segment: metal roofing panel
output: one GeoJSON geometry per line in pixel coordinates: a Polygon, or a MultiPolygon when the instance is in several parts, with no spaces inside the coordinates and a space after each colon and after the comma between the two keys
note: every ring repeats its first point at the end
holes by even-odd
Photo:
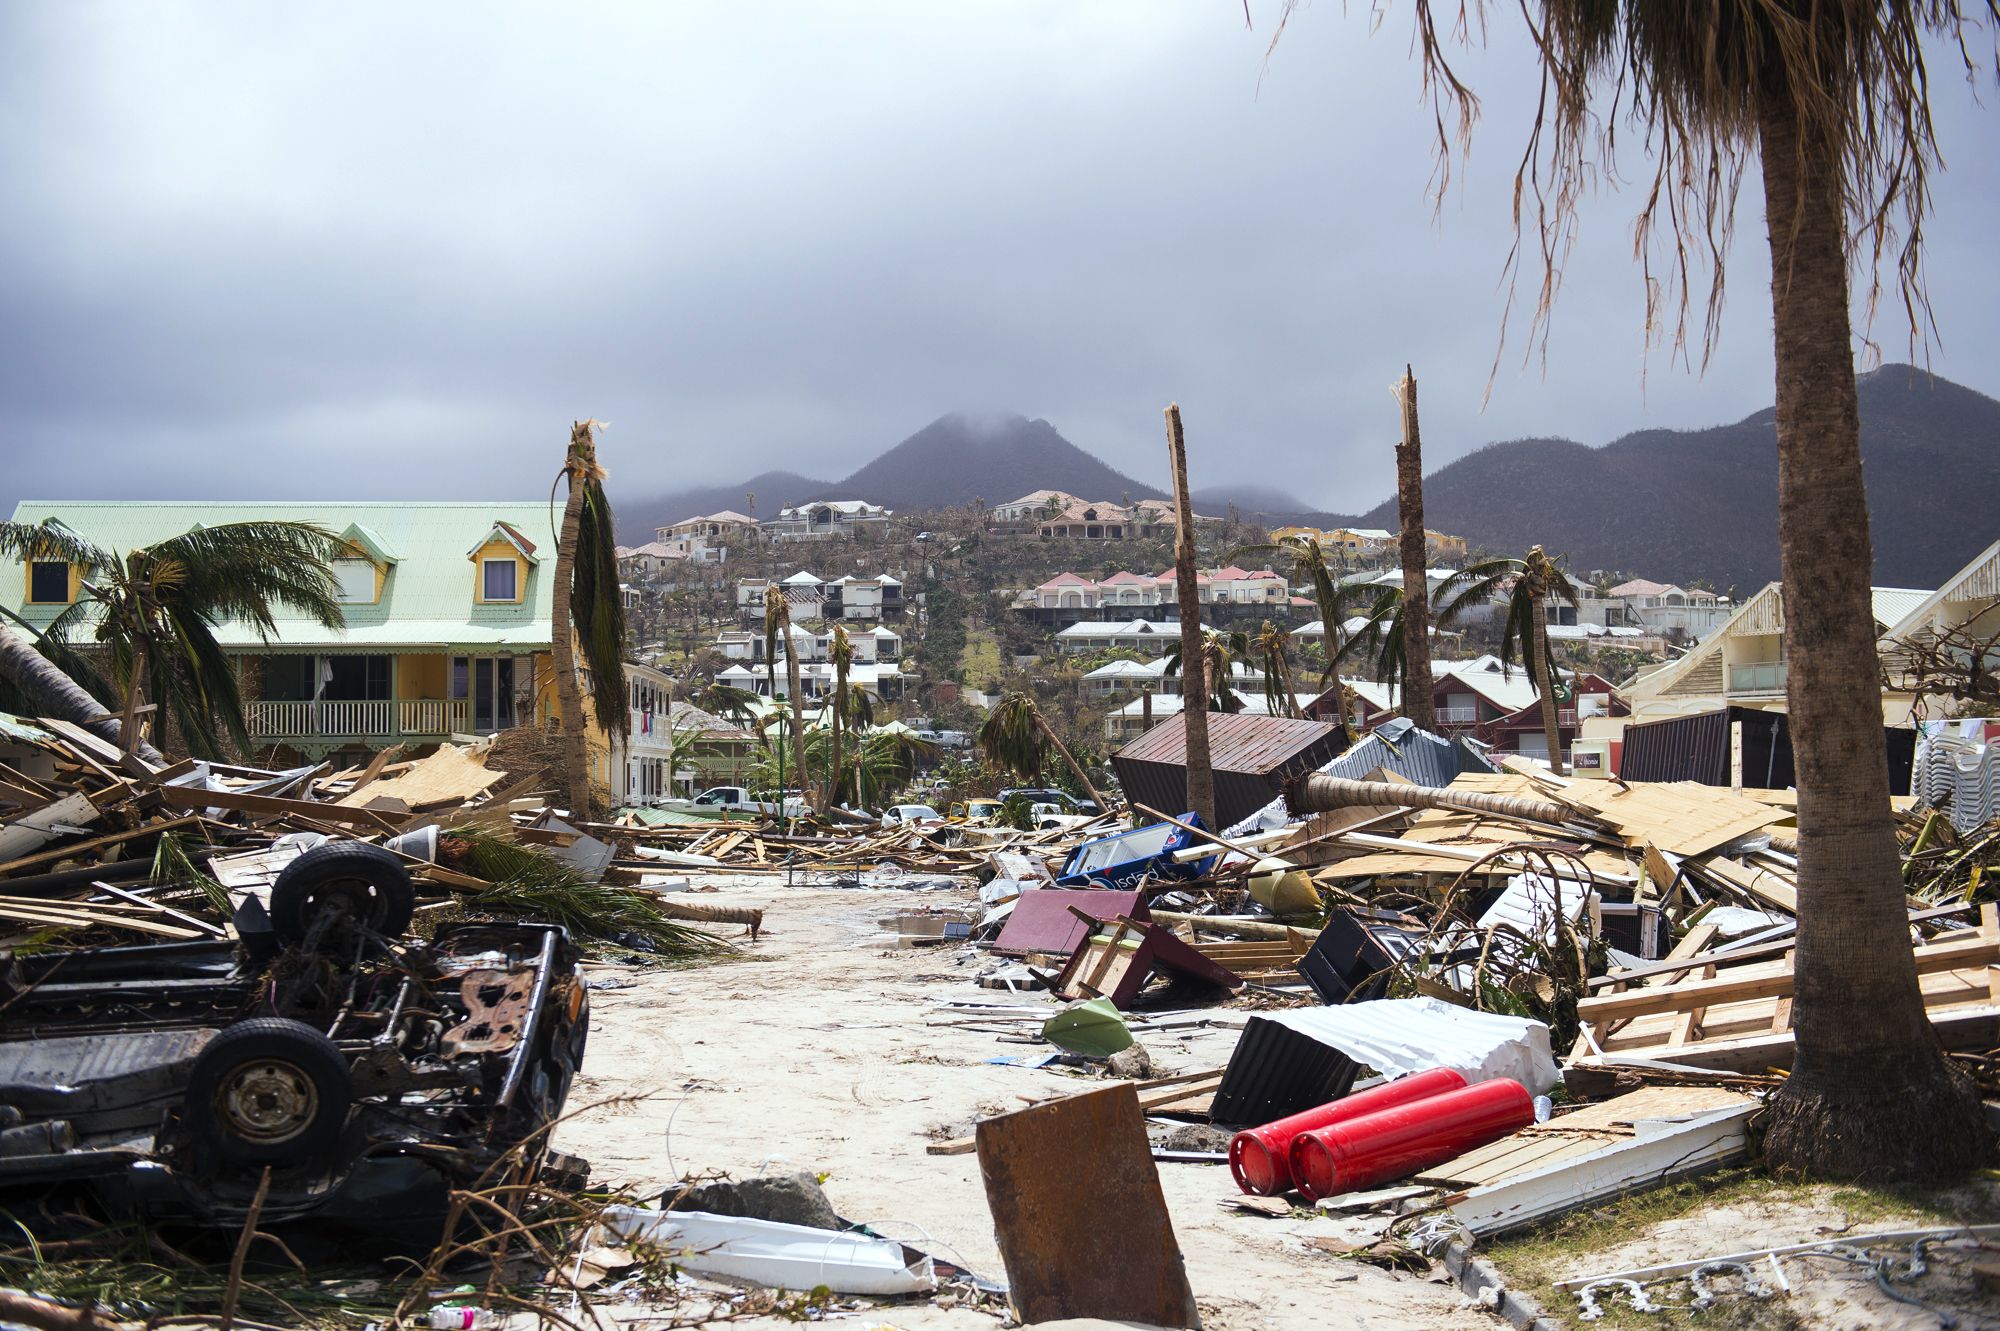
{"type": "MultiPolygon", "coordinates": [[[[1341,732],[1330,723],[1241,712],[1208,714],[1208,731],[1211,765],[1215,770],[1260,775],[1276,772],[1341,732]]],[[[1135,762],[1155,762],[1184,766],[1186,761],[1186,738],[1184,717],[1177,717],[1146,733],[1120,750],[1117,758],[1135,762]]]]}

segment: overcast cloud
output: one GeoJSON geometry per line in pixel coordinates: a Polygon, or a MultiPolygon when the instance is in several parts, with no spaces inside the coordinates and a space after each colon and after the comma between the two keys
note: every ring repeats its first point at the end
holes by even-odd
{"type": "MultiPolygon", "coordinates": [[[[0,497],[519,497],[545,494],[573,416],[609,420],[605,454],[618,491],[634,496],[781,467],[838,477],[948,409],[1011,410],[1048,418],[1072,440],[1147,481],[1164,477],[1160,407],[1182,402],[1196,483],[1275,483],[1322,507],[1355,511],[1391,490],[1392,380],[1410,360],[1423,383],[1427,455],[1434,465],[1490,440],[1555,433],[1597,444],[1636,428],[1706,426],[1768,406],[1771,376],[1761,198],[1747,189],[1724,341],[1705,378],[1691,378],[1656,351],[1642,381],[1640,278],[1630,256],[1633,189],[1591,201],[1542,372],[1513,343],[1482,411],[1501,308],[1509,181],[1535,83],[1511,7],[1502,5],[1492,49],[1466,63],[1487,103],[1471,167],[1436,218],[1425,195],[1430,144],[1402,5],[1372,37],[1364,16],[1326,2],[1298,14],[1267,68],[1270,0],[1248,33],[1235,0],[693,4],[94,3],[20,0],[0,8],[0,497]]],[[[2000,183],[1994,121],[1941,61],[1934,102],[1948,163],[1929,235],[1941,373],[1989,393],[2000,388],[1991,230],[2000,183]]],[[[1883,325],[1889,358],[1907,354],[1903,329],[1883,325]]]]}

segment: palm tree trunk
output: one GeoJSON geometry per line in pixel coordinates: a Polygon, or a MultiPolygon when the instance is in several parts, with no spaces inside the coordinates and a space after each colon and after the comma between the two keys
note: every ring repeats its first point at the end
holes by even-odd
{"type": "Polygon", "coordinates": [[[1057,735],[1038,707],[1031,705],[1033,717],[1042,734],[1056,749],[1087,794],[1088,798],[1103,812],[1108,807],[1068,748],[1057,735]]]}
{"type": "Polygon", "coordinates": [[[1404,716],[1426,731],[1436,731],[1429,633],[1430,618],[1427,595],[1427,559],[1422,494],[1423,477],[1416,382],[1408,365],[1396,392],[1401,408],[1402,433],[1396,448],[1401,561],[1403,574],[1404,602],[1401,617],[1404,653],[1402,709],[1404,716]]]}
{"type": "Polygon", "coordinates": [[[806,756],[802,709],[803,699],[800,668],[791,634],[791,625],[788,616],[782,626],[787,672],[790,708],[790,729],[795,759],[795,777],[798,781],[803,798],[812,802],[816,809],[823,812],[824,804],[817,791],[812,788],[806,772],[806,756]]]}
{"type": "Polygon", "coordinates": [[[842,661],[835,664],[837,674],[834,692],[830,747],[830,769],[827,781],[827,792],[822,808],[831,807],[838,803],[842,770],[843,713],[845,709],[847,689],[847,664],[842,661]]]}
{"type": "Polygon", "coordinates": [[[1773,277],[1780,544],[1790,720],[1798,796],[1799,889],[1793,1071],[1772,1103],[1764,1154],[1773,1166],[1808,1176],[1881,1179],[1944,1177],[1973,1167],[1990,1141],[1971,1082],[1948,1066],[1925,1015],[1907,934],[1906,905],[1889,800],[1870,588],[1872,565],[1851,343],[1842,167],[1839,147],[1798,117],[1780,77],[1769,77],[1759,92],[1761,154],[1773,277]]]}
{"type": "Polygon", "coordinates": [[[1180,624],[1184,703],[1182,708],[1186,759],[1186,803],[1209,827],[1215,824],[1215,800],[1207,721],[1206,646],[1202,632],[1197,576],[1194,519],[1188,487],[1186,457],[1181,418],[1177,403],[1165,409],[1169,456],[1176,507],[1176,583],[1180,624]]]}
{"type": "Polygon", "coordinates": [[[1529,611],[1533,639],[1531,649],[1535,654],[1535,673],[1539,686],[1539,705],[1551,771],[1558,776],[1566,775],[1566,767],[1562,760],[1558,707],[1556,697],[1556,682],[1547,632],[1547,616],[1541,588],[1534,589],[1529,611]]]}
{"type": "Polygon", "coordinates": [[[38,714],[80,725],[152,763],[165,762],[164,754],[142,739],[127,747],[124,743],[124,724],[26,640],[10,628],[0,627],[0,672],[33,701],[38,714]]]}
{"type": "MultiPolygon", "coordinates": [[[[584,497],[584,480],[573,471],[568,471],[568,493],[558,537],[552,594],[552,653],[558,709],[560,749],[568,782],[571,817],[590,817],[591,787],[588,744],[581,688],[576,668],[576,648],[572,606],[574,568],[584,497]]],[[[578,433],[587,440],[588,425],[574,426],[565,470],[578,458],[578,433]]]]}
{"type": "Polygon", "coordinates": [[[131,665],[121,723],[121,749],[127,753],[133,753],[142,739],[138,720],[143,699],[147,656],[144,640],[138,637],[133,644],[131,665]]]}

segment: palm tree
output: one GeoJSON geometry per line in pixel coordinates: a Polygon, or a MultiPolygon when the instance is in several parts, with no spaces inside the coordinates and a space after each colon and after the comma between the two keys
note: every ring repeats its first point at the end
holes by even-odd
{"type": "Polygon", "coordinates": [[[842,742],[843,714],[847,708],[848,677],[854,654],[853,645],[844,627],[836,625],[832,631],[829,647],[829,658],[835,674],[830,723],[830,755],[827,788],[822,807],[830,807],[838,801],[842,772],[842,742]]]}
{"type": "Polygon", "coordinates": [[[1453,624],[1471,607],[1488,603],[1497,591],[1508,590],[1508,608],[1499,651],[1504,672],[1518,652],[1530,681],[1536,685],[1551,771],[1558,776],[1567,774],[1561,756],[1557,691],[1561,686],[1550,648],[1547,628],[1546,601],[1554,596],[1576,606],[1576,593],[1559,561],[1549,557],[1538,543],[1519,559],[1503,558],[1484,561],[1454,574],[1439,587],[1440,624],[1453,624]]]}
{"type": "Polygon", "coordinates": [[[807,780],[803,712],[804,700],[798,656],[788,602],[781,586],[774,583],[766,588],[765,624],[768,666],[774,700],[776,696],[775,676],[777,647],[782,640],[786,665],[788,710],[795,766],[795,778],[808,800],[816,798],[807,780]]]}
{"type": "MultiPolygon", "coordinates": [[[[1249,639],[1240,630],[1226,635],[1215,629],[1203,628],[1201,632],[1203,675],[1209,691],[1202,705],[1209,711],[1232,713],[1241,711],[1245,701],[1233,689],[1234,665],[1238,659],[1249,654],[1249,639]]],[[[1174,678],[1182,673],[1182,644],[1176,643],[1164,657],[1163,675],[1174,678]]],[[[1190,703],[1184,703],[1184,712],[1194,706],[1190,703]]],[[[1185,682],[1182,693],[1187,694],[1185,682]]]]}
{"type": "Polygon", "coordinates": [[[1402,430],[1396,449],[1398,500],[1404,612],[1400,617],[1404,679],[1412,686],[1403,693],[1403,714],[1424,730],[1435,732],[1436,722],[1430,648],[1426,542],[1422,495],[1422,468],[1416,382],[1407,364],[1404,378],[1393,388],[1399,404],[1402,430]]]}
{"type": "Polygon", "coordinates": [[[1292,570],[1289,580],[1307,585],[1320,614],[1325,651],[1330,664],[1342,641],[1342,626],[1348,617],[1348,607],[1365,593],[1367,584],[1341,582],[1338,570],[1327,565],[1324,548],[1311,536],[1292,535],[1272,543],[1243,546],[1228,555],[1232,562],[1252,555],[1259,558],[1277,555],[1289,558],[1292,570]]]}
{"type": "Polygon", "coordinates": [[[1404,601],[1403,586],[1384,585],[1380,589],[1373,604],[1364,616],[1362,625],[1328,653],[1327,677],[1338,682],[1340,665],[1351,658],[1371,658],[1376,681],[1390,686],[1398,708],[1407,717],[1408,684],[1402,614],[1404,601]]]}
{"type": "MultiPolygon", "coordinates": [[[[1664,218],[1672,244],[1666,281],[1647,271],[1647,328],[1658,327],[1656,300],[1680,293],[1675,348],[1686,347],[1690,253],[1710,261],[1705,352],[1714,348],[1736,192],[1753,151],[1761,173],[1772,278],[1780,550],[1789,659],[1787,693],[1798,788],[1799,895],[1793,1070],[1772,1102],[1763,1151],[1774,1166],[1822,1177],[1910,1178],[1954,1174],[1974,1165],[1990,1140],[1971,1081],[1948,1065],[1926,1016],[1910,949],[1883,943],[1906,937],[1908,925],[1884,759],[1870,584],[1873,563],[1860,449],[1849,279],[1850,255],[1865,257],[1874,275],[1890,257],[1913,332],[1929,318],[1920,265],[1931,173],[1940,163],[1928,101],[1928,52],[1957,52],[1972,69],[1971,38],[2000,19],[1994,0],[1720,0],[1697,6],[1639,0],[1547,0],[1523,7],[1542,66],[1544,92],[1516,178],[1515,217],[1537,228],[1543,276],[1532,329],[1545,329],[1581,198],[1615,172],[1616,121],[1604,106],[1622,106],[1655,152],[1656,173],[1638,222],[1642,257],[1652,228],[1664,218]]],[[[1453,68],[1435,6],[1417,6],[1417,41],[1441,136],[1468,134],[1476,101],[1453,68]]],[[[1460,31],[1484,33],[1484,5],[1478,5],[1460,31]]]]}
{"type": "Polygon", "coordinates": [[[242,752],[251,748],[235,666],[216,641],[213,630],[227,620],[243,621],[268,643],[275,632],[276,610],[287,607],[330,629],[344,624],[330,562],[347,551],[339,537],[313,524],[278,520],[209,525],[117,556],[52,520],[37,524],[0,523],[0,552],[28,560],[62,560],[80,569],[78,603],[43,631],[38,652],[10,632],[0,662],[20,690],[58,703],[53,715],[73,716],[82,708],[81,725],[103,720],[102,709],[60,687],[55,661],[75,659],[70,637],[91,621],[123,705],[117,731],[124,751],[158,755],[150,746],[141,747],[139,718],[149,698],[160,720],[171,719],[190,755],[214,760],[225,756],[217,738],[225,733],[242,752]]]}
{"type": "Polygon", "coordinates": [[[597,461],[594,434],[598,421],[574,422],[564,464],[555,484],[569,486],[558,536],[552,595],[552,650],[563,757],[573,817],[589,817],[591,806],[591,763],[577,659],[578,647],[591,681],[591,711],[613,742],[627,737],[630,723],[623,663],[626,646],[623,600],[618,578],[612,513],[602,485],[606,474],[597,461]]]}
{"type": "MultiPolygon", "coordinates": [[[[1178,403],[1170,404],[1165,411],[1170,468],[1176,507],[1176,581],[1182,650],[1188,658],[1201,658],[1202,646],[1194,519],[1189,493],[1185,445],[1178,403]]],[[[1215,792],[1205,707],[1186,705],[1182,709],[1186,766],[1186,804],[1211,826],[1215,818],[1215,792]]],[[[1194,700],[1207,696],[1206,681],[1197,681],[1198,688],[1187,692],[1194,700]]]]}
{"type": "Polygon", "coordinates": [[[1102,810],[1107,807],[1080,765],[1044,717],[1031,694],[1015,689],[1004,694],[994,705],[976,737],[981,754],[990,765],[1033,781],[1041,772],[1044,744],[1054,747],[1091,800],[1102,810]]]}
{"type": "Polygon", "coordinates": [[[1296,717],[1300,715],[1293,689],[1287,657],[1289,637],[1288,631],[1266,619],[1251,641],[1262,654],[1264,662],[1264,689],[1270,715],[1296,717]]]}
{"type": "Polygon", "coordinates": [[[757,713],[757,696],[751,691],[716,682],[712,682],[688,697],[686,701],[706,712],[745,727],[753,726],[757,713]]]}

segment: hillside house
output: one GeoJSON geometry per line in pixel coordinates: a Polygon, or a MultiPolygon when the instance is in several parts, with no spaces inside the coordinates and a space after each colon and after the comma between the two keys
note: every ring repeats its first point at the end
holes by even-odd
{"type": "MultiPolygon", "coordinates": [[[[1098,705],[1151,692],[1157,695],[1178,695],[1182,690],[1182,676],[1177,672],[1168,674],[1169,658],[1163,656],[1150,661],[1119,660],[1110,662],[1087,673],[1081,682],[1085,699],[1098,705]]],[[[1231,685],[1240,694],[1261,689],[1262,674],[1241,661],[1231,661],[1231,685]]]]}
{"type": "Polygon", "coordinates": [[[1606,624],[1642,628],[1674,642],[1696,642],[1726,623],[1735,608],[1729,599],[1705,590],[1684,588],[1643,579],[1633,579],[1613,586],[1604,594],[1609,602],[1606,624]]]}
{"type": "Polygon", "coordinates": [[[761,524],[762,534],[774,540],[850,538],[883,530],[892,514],[890,509],[861,500],[814,501],[782,509],[776,517],[761,524]]]}
{"type": "Polygon", "coordinates": [[[695,516],[656,530],[656,540],[682,550],[684,557],[699,563],[720,563],[726,560],[728,542],[755,539],[759,533],[758,525],[752,517],[730,510],[695,516]]]}
{"type": "Polygon", "coordinates": [[[654,581],[688,561],[690,555],[684,542],[657,540],[637,547],[617,547],[616,554],[618,570],[622,578],[635,581],[654,581]]]}
{"type": "Polygon", "coordinates": [[[1164,654],[1178,644],[1180,630],[1177,623],[1136,620],[1125,621],[1080,621],[1059,631],[1055,636],[1058,653],[1079,654],[1117,648],[1151,655],[1164,654]]]}
{"type": "Polygon", "coordinates": [[[1038,534],[1045,539],[1121,540],[1126,539],[1169,539],[1175,534],[1177,522],[1173,506],[1165,501],[1140,499],[1127,507],[1109,502],[1073,501],[1057,512],[1042,518],[1037,527],[1038,534]]]}
{"type": "MultiPolygon", "coordinates": [[[[835,620],[864,623],[901,620],[906,616],[902,581],[890,575],[847,576],[827,581],[804,569],[779,581],[793,621],[835,620]]],[[[737,607],[739,621],[761,624],[765,611],[766,591],[772,581],[762,578],[745,578],[737,582],[737,607]]]]}
{"type": "Polygon", "coordinates": [[[1019,527],[1032,526],[1074,507],[1083,505],[1085,501],[1066,492],[1049,488],[1034,491],[1015,500],[994,506],[989,523],[995,526],[1019,527]]]}
{"type": "MultiPolygon", "coordinates": [[[[339,535],[348,554],[334,565],[347,623],[333,630],[280,609],[270,641],[239,620],[218,625],[214,636],[241,673],[250,735],[258,742],[311,758],[359,756],[375,749],[490,734],[544,714],[554,705],[549,673],[554,535],[546,500],[521,502],[22,502],[13,513],[17,523],[55,518],[106,550],[129,550],[182,534],[197,526],[272,519],[313,522],[339,535]]],[[[0,560],[0,590],[27,626],[44,626],[77,598],[81,572],[56,562],[8,573],[0,560]]]]}

